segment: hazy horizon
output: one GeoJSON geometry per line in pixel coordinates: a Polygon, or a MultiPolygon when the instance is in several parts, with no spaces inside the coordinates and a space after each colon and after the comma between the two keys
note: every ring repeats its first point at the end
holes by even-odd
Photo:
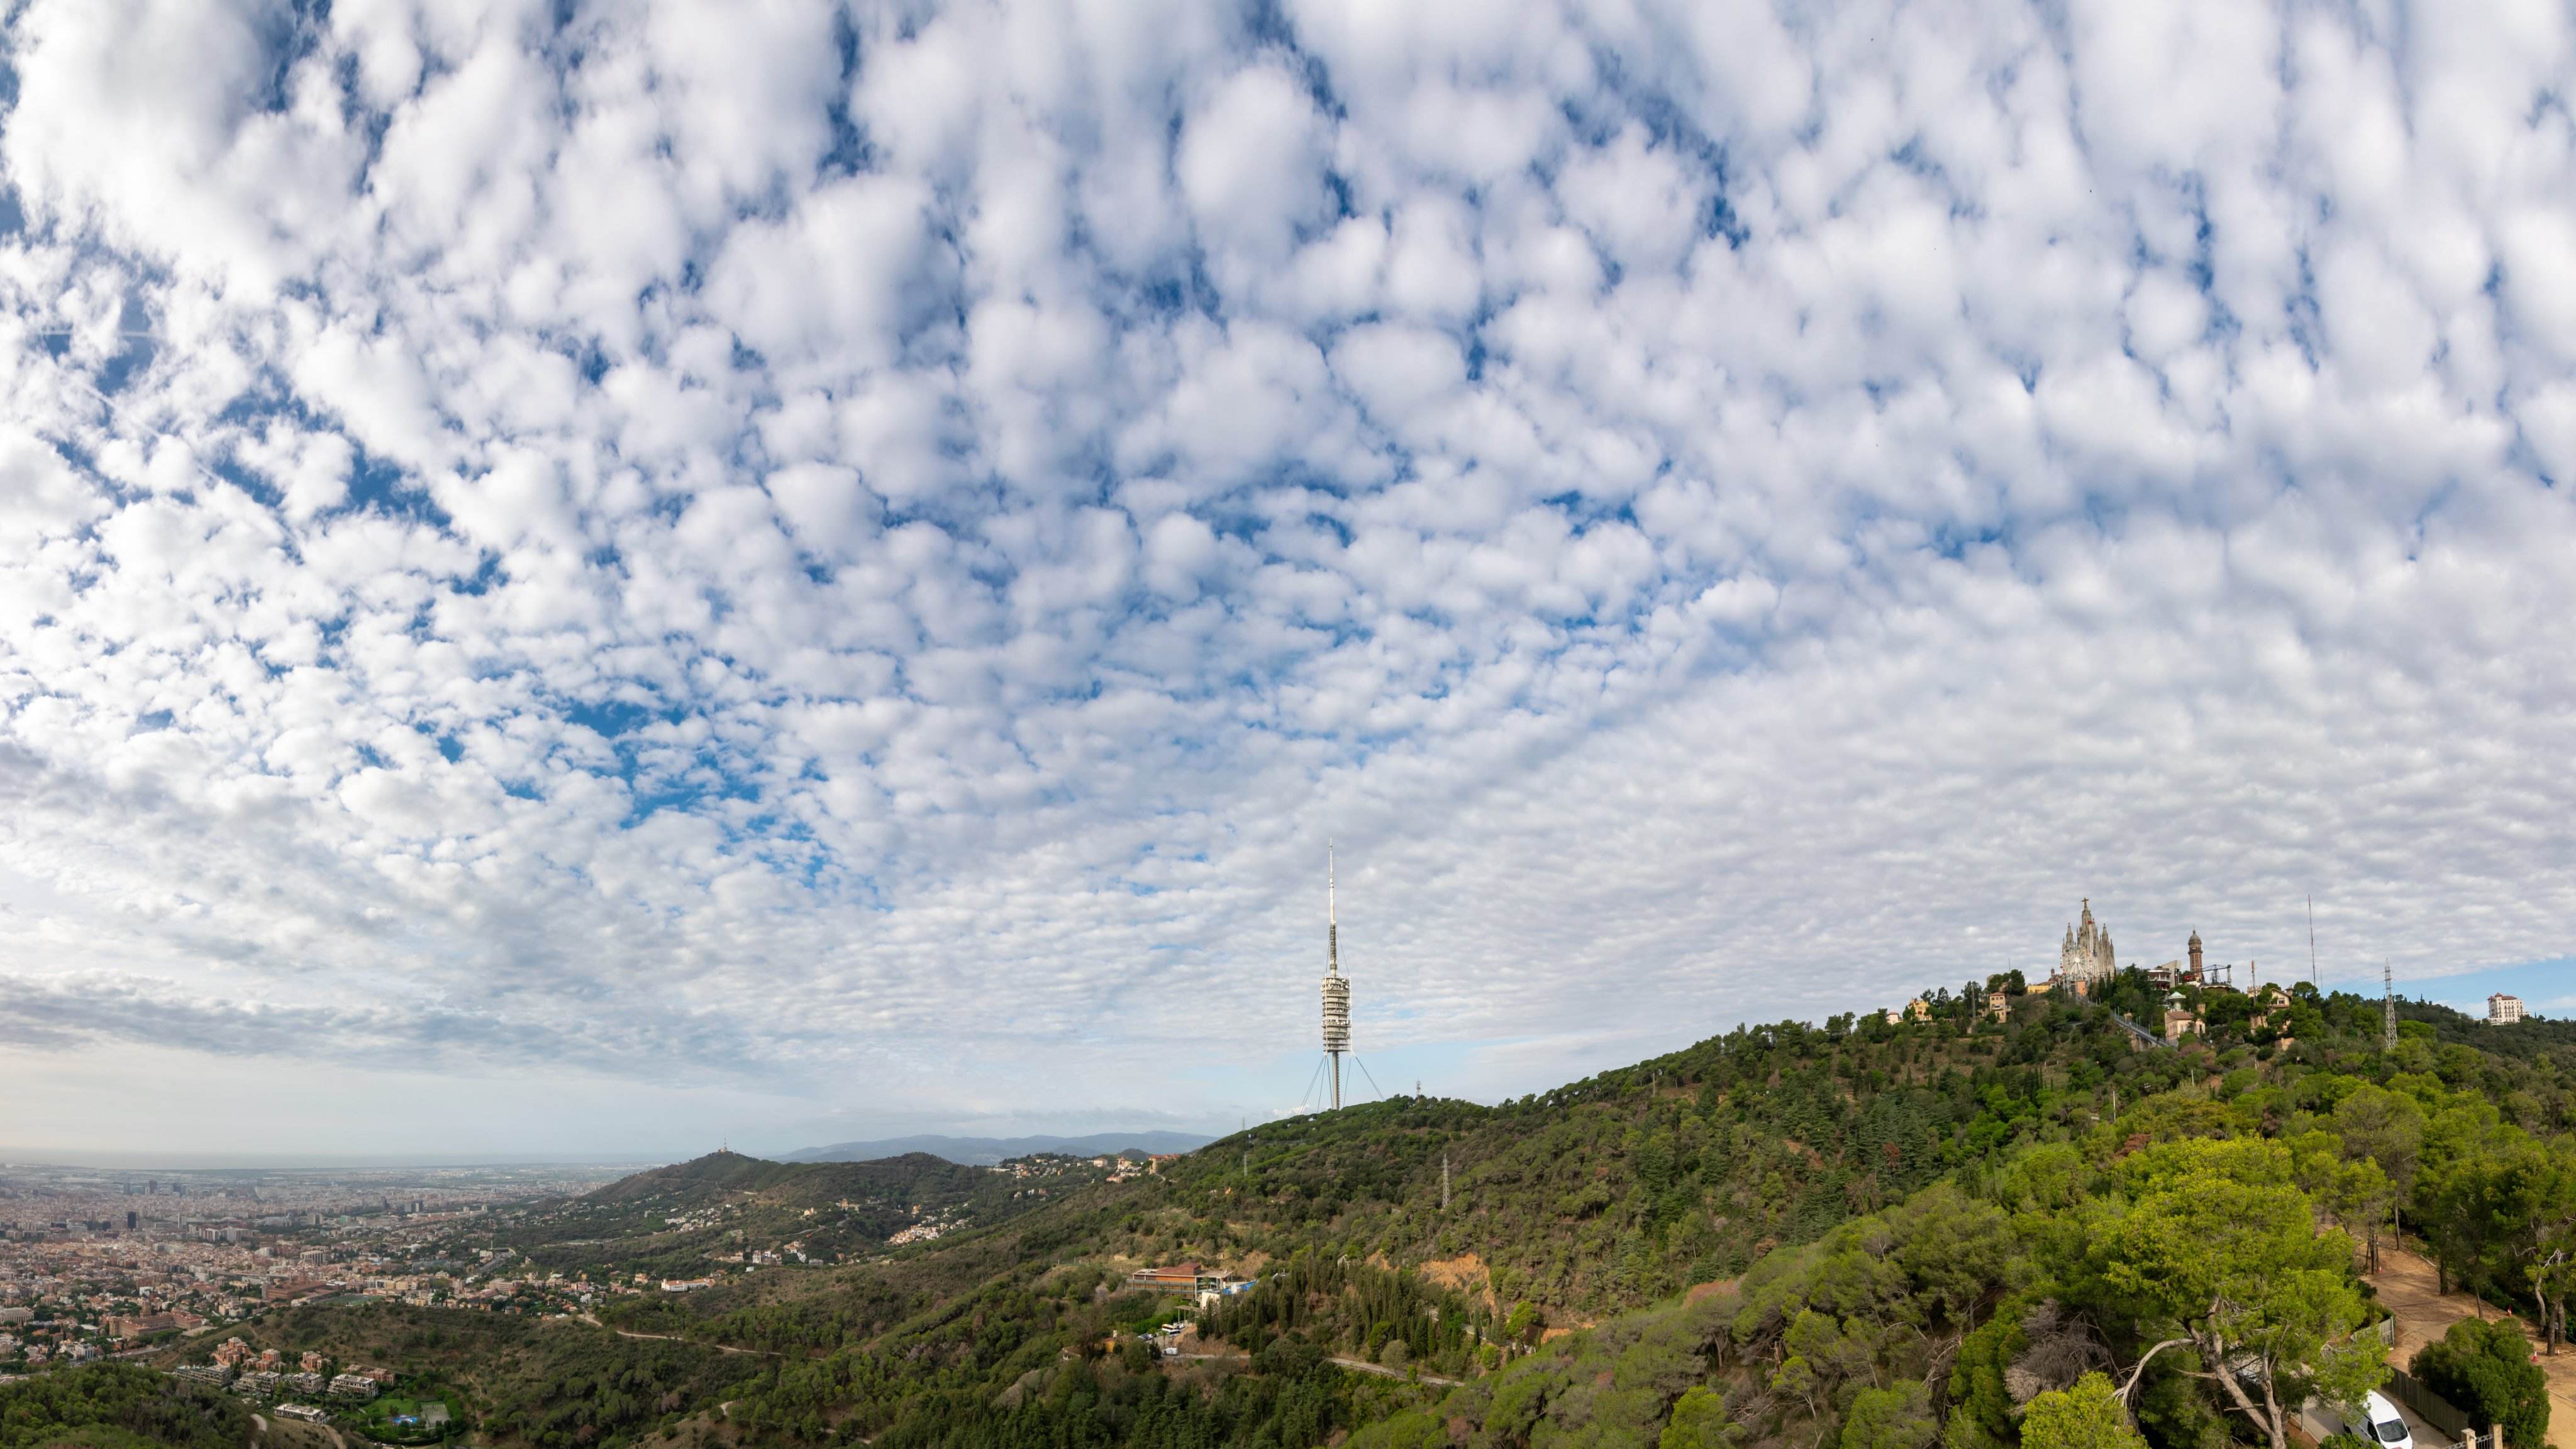
{"type": "MultiPolygon", "coordinates": [[[[249,1170],[310,1171],[368,1168],[554,1166],[649,1168],[728,1149],[783,1162],[796,1153],[839,1144],[934,1136],[996,1141],[1028,1137],[1195,1131],[1215,1141],[1238,1129],[1247,1118],[1230,1127],[1209,1118],[1195,1127],[1165,1122],[1057,1130],[1038,1125],[1021,1131],[1012,1121],[984,1122],[966,1131],[933,1126],[869,1133],[833,1140],[795,1141],[763,1135],[721,1139],[711,1145],[662,1153],[606,1151],[557,1155],[430,1153],[418,1155],[199,1153],[141,1150],[104,1152],[72,1147],[33,1149],[0,1145],[0,1165],[79,1167],[138,1171],[154,1167],[193,1171],[249,1170]]],[[[2576,999],[2566,988],[2576,961],[2560,961],[2418,982],[2397,981],[2400,998],[2440,1003],[2473,1016],[2482,1013],[2489,989],[2522,995],[2537,1016],[2567,1016],[2576,999]]],[[[2368,982],[2326,980],[2325,989],[2371,994],[2368,982]]],[[[1354,1086],[1351,1101],[1375,1100],[1376,1094],[1354,1086]]],[[[1489,1105],[1515,1092],[1493,1097],[1465,1097],[1489,1105]]],[[[1553,1081],[1529,1089],[1540,1091],[1565,1083],[1553,1081]]],[[[2270,979],[2307,979],[2294,972],[2270,979]]]]}

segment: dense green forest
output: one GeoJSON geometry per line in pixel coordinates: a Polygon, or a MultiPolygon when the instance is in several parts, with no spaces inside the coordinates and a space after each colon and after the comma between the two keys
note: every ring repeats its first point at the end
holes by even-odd
{"type": "Polygon", "coordinates": [[[694,1277],[718,1261],[740,1261],[745,1253],[767,1251],[787,1260],[827,1263],[884,1251],[891,1236],[926,1223],[956,1228],[995,1225],[1104,1180],[1108,1172],[1076,1159],[1048,1158],[1032,1162],[1038,1176],[960,1165],[922,1153],[867,1162],[777,1163],[723,1151],[692,1161],[633,1175],[582,1197],[517,1217],[495,1241],[541,1269],[603,1276],[641,1271],[653,1276],[694,1277]]]}
{"type": "Polygon", "coordinates": [[[48,1449],[61,1444],[90,1449],[139,1449],[160,1444],[179,1449],[238,1449],[250,1436],[250,1412],[242,1402],[135,1365],[103,1364],[43,1375],[0,1387],[0,1449],[48,1449]]]}
{"type": "MultiPolygon", "coordinates": [[[[508,1444],[1005,1446],[1634,1445],[1744,1449],[2284,1449],[2303,1401],[2351,1403],[2392,1368],[2363,1268],[2395,1238],[2437,1260],[2445,1278],[2560,1334],[2576,1275],[2576,1031],[2557,1021],[2485,1029],[2441,1008],[2408,1003],[2392,1048],[2378,1002],[2297,987],[2278,1000],[2188,991],[2207,1033],[2159,1041],[2165,998],[2131,972],[2096,1000],[2011,993],[1998,1020],[1983,987],[1926,993],[1929,1020],[1751,1026],[1639,1065],[1498,1106],[1406,1097],[1263,1125],[1125,1181],[1070,1184],[938,1239],[856,1259],[724,1275],[714,1290],[612,1299],[597,1325],[379,1306],[304,1309],[260,1322],[260,1342],[388,1363],[453,1384],[481,1436],[508,1444]],[[1237,1272],[1258,1285],[1207,1308],[1127,1284],[1133,1268],[1179,1260],[1237,1272]],[[1185,1318],[1196,1325],[1160,1357],[1139,1334],[1185,1318]]],[[[820,1178],[728,1154],[637,1178],[561,1210],[561,1223],[733,1214],[699,1232],[811,1231],[820,1178]]],[[[2537,1449],[2548,1418],[2526,1341],[2514,1332],[2464,1332],[2412,1351],[2417,1375],[2521,1449],[2537,1449]]]]}

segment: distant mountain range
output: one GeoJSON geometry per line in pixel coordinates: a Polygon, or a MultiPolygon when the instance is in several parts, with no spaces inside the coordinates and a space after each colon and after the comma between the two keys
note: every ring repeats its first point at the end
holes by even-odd
{"type": "Polygon", "coordinates": [[[1073,1136],[1033,1136],[1013,1138],[981,1138],[921,1135],[875,1141],[849,1142],[798,1150],[782,1156],[785,1162],[844,1162],[871,1161],[922,1152],[960,1165],[982,1166],[1036,1153],[1094,1156],[1126,1151],[1166,1154],[1192,1151],[1214,1140],[1209,1136],[1169,1131],[1132,1131],[1073,1136]]]}

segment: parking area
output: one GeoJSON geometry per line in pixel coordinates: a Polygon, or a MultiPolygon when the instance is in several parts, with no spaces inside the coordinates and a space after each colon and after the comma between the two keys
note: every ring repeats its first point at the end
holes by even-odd
{"type": "MultiPolygon", "coordinates": [[[[2333,1409],[2312,1400],[2302,1411],[2303,1425],[2311,1437],[2320,1441],[2334,1432],[2349,1432],[2358,1437],[2371,1438],[2366,1429],[2357,1425],[2346,1428],[2333,1409]]],[[[2410,1408],[2392,1400],[2413,1436],[2413,1449],[2447,1449],[2456,1442],[2448,1435],[2428,1424],[2410,1408]]]]}
{"type": "MultiPolygon", "coordinates": [[[[2396,1319],[2398,1332],[2392,1358],[2402,1366],[2426,1343],[2440,1338],[2452,1322],[2474,1316],[2495,1316],[2463,1294],[2441,1294],[2433,1265],[2413,1253],[2392,1249],[2384,1252],[2382,1271],[2367,1275],[2381,1302],[2396,1319]]],[[[2576,1353],[2545,1354],[2534,1352],[2547,1380],[2552,1410],[2549,1440],[2554,1449],[2576,1449],[2576,1353]]]]}

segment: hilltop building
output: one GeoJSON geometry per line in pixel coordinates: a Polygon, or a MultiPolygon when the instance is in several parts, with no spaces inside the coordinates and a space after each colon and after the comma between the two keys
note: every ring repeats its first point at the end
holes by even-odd
{"type": "Polygon", "coordinates": [[[2164,1036],[2168,1042],[2177,1042],[2185,1035],[2205,1035],[2205,1024],[2199,1016],[2189,1008],[2180,992],[2176,991],[2168,996],[2163,1016],[2164,1036]]]}
{"type": "Polygon", "coordinates": [[[2186,949],[2187,960],[2174,960],[2161,963],[2148,971],[2151,981],[2161,990],[2170,991],[2183,986],[2204,984],[2206,977],[2202,942],[2195,929],[2188,939],[2186,949]]]}
{"type": "Polygon", "coordinates": [[[2062,944],[2058,967],[2052,978],[2052,986],[2086,994],[2112,980],[2117,970],[2115,950],[2106,924],[2096,921],[2087,898],[2083,901],[2080,923],[2069,925],[2062,944]]]}
{"type": "Polygon", "coordinates": [[[2524,1019],[2525,1012],[2524,1003],[2517,997],[2509,994],[2495,993],[2488,998],[2487,1023],[2497,1025],[2516,1023],[2524,1019]]]}

